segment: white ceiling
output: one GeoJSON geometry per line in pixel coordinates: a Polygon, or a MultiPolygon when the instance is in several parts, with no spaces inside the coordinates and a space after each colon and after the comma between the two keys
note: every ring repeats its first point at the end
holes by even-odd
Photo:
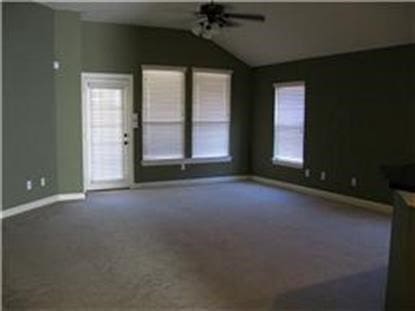
{"type": "MultiPolygon", "coordinates": [[[[259,23],[247,21],[242,22],[242,26],[228,29],[212,40],[251,66],[257,66],[313,57],[415,42],[415,3],[230,3],[230,11],[235,12],[263,14],[267,17],[265,23],[259,23]]],[[[73,10],[81,13],[82,20],[120,23],[181,29],[190,29],[194,20],[193,11],[197,10],[199,3],[105,3],[56,2],[46,4],[55,9],[66,10],[73,10]]]]}

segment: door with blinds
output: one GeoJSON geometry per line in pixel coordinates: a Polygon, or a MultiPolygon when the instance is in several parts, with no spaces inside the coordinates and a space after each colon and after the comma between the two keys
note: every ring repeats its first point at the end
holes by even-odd
{"type": "Polygon", "coordinates": [[[107,74],[82,74],[83,85],[84,155],[84,186],[85,190],[90,190],[111,189],[129,187],[131,183],[132,165],[130,165],[132,158],[131,134],[130,118],[132,114],[132,77],[129,75],[107,74]]]}

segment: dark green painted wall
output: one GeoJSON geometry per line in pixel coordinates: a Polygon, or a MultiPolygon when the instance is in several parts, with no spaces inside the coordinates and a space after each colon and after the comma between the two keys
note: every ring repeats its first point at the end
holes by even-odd
{"type": "Polygon", "coordinates": [[[391,197],[386,182],[381,173],[379,167],[384,164],[399,164],[414,161],[415,134],[414,127],[415,120],[414,81],[415,46],[408,46],[361,52],[260,67],[254,70],[255,87],[254,93],[253,166],[253,173],[258,175],[372,200],[387,202],[391,197]],[[311,178],[306,179],[302,170],[276,166],[271,164],[273,133],[273,82],[304,80],[306,84],[305,168],[311,168],[311,178]],[[355,189],[350,186],[350,179],[353,175],[359,179],[359,186],[355,189]],[[319,173],[324,170],[327,174],[327,180],[323,182],[319,180],[319,173]]]}
{"type": "Polygon", "coordinates": [[[57,142],[57,157],[58,193],[78,193],[83,191],[82,170],[82,118],[80,78],[81,68],[81,23],[79,14],[73,12],[55,11],[55,58],[60,64],[59,70],[55,72],[55,93],[57,130],[56,134],[57,142]]]}
{"type": "MultiPolygon", "coordinates": [[[[251,122],[251,69],[243,63],[211,42],[196,37],[187,31],[183,31],[111,24],[84,22],[82,26],[82,71],[87,72],[103,72],[130,73],[134,75],[134,106],[136,111],[140,113],[141,105],[141,65],[150,64],[177,66],[218,68],[233,69],[231,106],[232,112],[231,139],[231,154],[234,160],[229,164],[209,164],[189,165],[183,172],[179,166],[141,167],[140,163],[141,155],[141,133],[136,130],[135,141],[135,176],[136,182],[149,181],[237,174],[245,174],[249,172],[249,139],[250,135],[249,126],[251,122]]],[[[187,88],[187,108],[191,107],[191,90],[190,79],[188,79],[187,88]]],[[[188,137],[190,137],[190,128],[188,127],[188,137]]],[[[190,150],[190,145],[186,148],[190,150]]]]}
{"type": "Polygon", "coordinates": [[[54,80],[53,65],[54,43],[54,15],[52,10],[37,4],[23,3],[4,3],[3,8],[3,207],[7,208],[55,194],[57,189],[56,160],[56,108],[54,102],[54,80]],[[33,183],[33,191],[26,191],[26,182],[30,178],[33,183]],[[47,184],[45,188],[40,188],[40,178],[43,176],[47,178],[47,184]]]}
{"type": "MultiPolygon", "coordinates": [[[[229,164],[203,164],[187,166],[186,171],[181,171],[179,166],[141,167],[141,133],[136,131],[135,170],[136,182],[250,173],[372,200],[388,201],[390,197],[387,185],[379,170],[380,164],[399,164],[413,161],[415,157],[415,75],[414,46],[399,47],[306,60],[252,69],[211,42],[200,39],[185,31],[98,23],[80,22],[78,14],[69,12],[55,12],[39,4],[21,3],[6,3],[3,8],[3,144],[3,192],[5,208],[28,202],[58,193],[82,192],[82,153],[80,72],[99,72],[132,73],[134,77],[134,109],[139,112],[141,105],[141,64],[153,64],[233,69],[233,76],[231,146],[233,162],[229,164]],[[305,79],[307,83],[305,165],[313,171],[310,179],[304,179],[302,171],[271,165],[272,145],[273,82],[305,79]],[[359,186],[356,190],[349,186],[351,176],[359,177],[359,186]],[[327,181],[321,183],[317,177],[322,170],[327,171],[327,181]],[[33,180],[33,190],[29,192],[24,188],[26,179],[33,180]],[[54,73],[52,63],[55,58],[60,61],[61,68],[54,73]],[[40,188],[40,179],[44,175],[47,179],[47,187],[40,188]]],[[[191,112],[191,81],[189,70],[187,86],[187,112],[191,112]]],[[[188,123],[188,153],[190,149],[191,130],[188,123]]]]}
{"type": "Polygon", "coordinates": [[[411,158],[413,159],[412,162],[414,162],[415,160],[415,121],[414,123],[415,117],[415,66],[415,62],[412,56],[412,60],[408,63],[409,69],[411,71],[410,82],[409,93],[411,105],[412,109],[409,116],[413,116],[410,123],[412,126],[409,135],[412,147],[412,154],[411,158]]]}

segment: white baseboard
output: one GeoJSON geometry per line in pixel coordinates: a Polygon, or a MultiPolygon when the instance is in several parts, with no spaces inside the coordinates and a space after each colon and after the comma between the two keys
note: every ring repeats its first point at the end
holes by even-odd
{"type": "Polygon", "coordinates": [[[67,194],[58,194],[34,201],[23,204],[1,211],[0,218],[3,219],[9,217],[31,210],[52,204],[59,202],[77,200],[81,200],[85,199],[85,193],[69,193],[67,194]]]}
{"type": "Polygon", "coordinates": [[[340,194],[308,187],[302,186],[295,184],[262,177],[258,176],[251,176],[251,180],[260,183],[278,187],[302,193],[310,195],[319,197],[330,200],[348,204],[355,206],[390,215],[392,213],[393,209],[392,205],[385,204],[357,198],[340,194]]]}
{"type": "Polygon", "coordinates": [[[165,181],[147,182],[135,183],[132,188],[150,188],[157,187],[176,186],[180,186],[206,184],[237,181],[246,180],[250,179],[250,176],[244,175],[237,175],[233,176],[210,177],[202,178],[192,178],[188,179],[170,180],[165,181]]]}
{"type": "Polygon", "coordinates": [[[67,193],[63,194],[59,194],[57,195],[58,199],[58,201],[69,201],[80,200],[84,200],[86,197],[85,193],[67,193]]]}
{"type": "MultiPolygon", "coordinates": [[[[278,187],[330,200],[344,203],[382,213],[391,214],[394,208],[391,205],[375,202],[335,193],[316,189],[276,180],[253,175],[254,176],[244,175],[236,175],[232,176],[228,176],[186,179],[136,183],[131,188],[153,188],[158,187],[196,185],[248,180],[260,183],[278,187]]],[[[31,202],[16,206],[1,212],[0,217],[2,219],[44,206],[59,202],[85,199],[85,193],[69,193],[65,194],[59,194],[55,195],[31,202]]]]}

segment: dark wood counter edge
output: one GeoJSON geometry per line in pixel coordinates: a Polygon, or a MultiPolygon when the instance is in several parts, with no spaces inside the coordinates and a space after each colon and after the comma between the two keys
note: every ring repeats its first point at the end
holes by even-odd
{"type": "Polygon", "coordinates": [[[407,206],[411,208],[415,208],[415,192],[411,192],[399,190],[396,190],[396,192],[403,200],[407,206]]]}
{"type": "Polygon", "coordinates": [[[394,190],[398,191],[403,190],[401,191],[414,192],[415,194],[415,163],[410,163],[412,164],[408,164],[396,166],[385,166],[387,165],[381,167],[382,172],[387,179],[389,183],[389,187],[394,190]]]}
{"type": "Polygon", "coordinates": [[[415,187],[404,183],[397,183],[389,182],[389,187],[393,190],[400,191],[404,191],[408,192],[415,193],[415,187]]]}

